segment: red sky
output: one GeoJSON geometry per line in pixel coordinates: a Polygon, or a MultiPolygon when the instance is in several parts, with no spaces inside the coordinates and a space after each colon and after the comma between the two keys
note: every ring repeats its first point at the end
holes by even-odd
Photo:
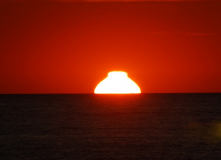
{"type": "Polygon", "coordinates": [[[162,0],[158,1],[128,2],[85,2],[75,2],[71,0],[43,1],[34,0],[30,1],[22,0],[12,0],[8,1],[0,0],[0,93],[93,93],[94,89],[99,82],[106,77],[109,71],[118,70],[122,70],[127,72],[129,77],[135,81],[140,87],[143,93],[158,93],[221,92],[221,1],[170,1],[162,0]]]}

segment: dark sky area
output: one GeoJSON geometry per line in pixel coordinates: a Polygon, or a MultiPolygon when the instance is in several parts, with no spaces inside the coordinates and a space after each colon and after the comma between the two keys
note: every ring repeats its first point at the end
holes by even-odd
{"type": "Polygon", "coordinates": [[[140,87],[143,93],[172,93],[207,92],[221,92],[221,1],[168,1],[164,0],[160,1],[111,1],[107,2],[94,0],[88,1],[75,1],[67,0],[53,1],[33,0],[29,1],[21,0],[0,0],[0,93],[93,93],[94,89],[99,82],[106,77],[109,71],[118,70],[126,71],[129,77],[135,81],[140,87]]]}

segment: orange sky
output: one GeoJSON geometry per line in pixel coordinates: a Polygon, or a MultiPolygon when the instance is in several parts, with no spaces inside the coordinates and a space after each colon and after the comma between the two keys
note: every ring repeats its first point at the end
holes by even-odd
{"type": "Polygon", "coordinates": [[[53,1],[42,1],[34,0],[31,2],[14,0],[6,1],[0,0],[0,93],[93,93],[95,87],[102,79],[106,77],[109,71],[118,70],[122,70],[127,72],[129,77],[135,81],[140,86],[142,93],[169,93],[173,92],[177,93],[190,92],[221,92],[221,1],[168,1],[164,0],[160,1],[128,2],[109,2],[105,3],[101,2],[72,2],[67,0],[53,1]]]}

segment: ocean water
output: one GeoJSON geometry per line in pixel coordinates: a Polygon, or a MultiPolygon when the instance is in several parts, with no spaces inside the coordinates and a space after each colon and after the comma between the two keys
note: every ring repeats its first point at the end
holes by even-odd
{"type": "Polygon", "coordinates": [[[65,94],[61,95],[57,94],[52,95],[0,95],[0,159],[5,160],[92,160],[110,159],[129,160],[188,160],[195,159],[206,160],[221,159],[221,94],[150,94],[128,95],[105,95],[83,94],[65,94]]]}

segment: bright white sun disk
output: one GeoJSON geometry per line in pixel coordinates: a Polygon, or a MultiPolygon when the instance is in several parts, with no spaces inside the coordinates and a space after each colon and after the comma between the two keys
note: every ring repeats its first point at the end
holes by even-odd
{"type": "Polygon", "coordinates": [[[113,71],[108,73],[108,77],[107,77],[98,84],[94,91],[94,93],[99,94],[124,94],[137,93],[141,93],[141,91],[138,85],[132,80],[128,77],[126,72],[120,71],[113,71]]]}

